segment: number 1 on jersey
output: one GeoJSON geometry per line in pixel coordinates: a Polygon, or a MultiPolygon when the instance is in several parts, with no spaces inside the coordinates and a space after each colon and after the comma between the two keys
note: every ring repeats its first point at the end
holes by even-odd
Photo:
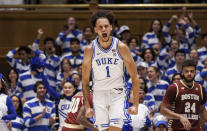
{"type": "Polygon", "coordinates": [[[107,76],[108,77],[110,77],[109,70],[109,66],[106,66],[107,76]]]}

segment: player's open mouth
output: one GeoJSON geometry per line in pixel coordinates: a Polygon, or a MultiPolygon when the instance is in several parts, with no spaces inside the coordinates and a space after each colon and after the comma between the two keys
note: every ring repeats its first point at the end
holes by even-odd
{"type": "Polygon", "coordinates": [[[103,38],[106,38],[107,37],[107,33],[102,33],[103,38]]]}

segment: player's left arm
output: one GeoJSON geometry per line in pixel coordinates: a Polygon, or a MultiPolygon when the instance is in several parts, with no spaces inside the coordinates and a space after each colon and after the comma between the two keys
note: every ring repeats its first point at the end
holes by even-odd
{"type": "Polygon", "coordinates": [[[138,110],[139,98],[139,84],[138,75],[135,63],[131,55],[129,48],[124,43],[120,42],[119,41],[119,46],[118,46],[120,54],[123,60],[127,70],[132,80],[132,87],[134,99],[133,98],[134,103],[133,101],[133,106],[131,106],[136,108],[136,109],[135,113],[133,110],[131,113],[129,109],[129,113],[133,114],[137,114],[138,110]]]}
{"type": "Polygon", "coordinates": [[[201,105],[200,109],[201,107],[200,111],[200,115],[202,119],[206,122],[207,122],[207,111],[204,105],[201,105]]]}

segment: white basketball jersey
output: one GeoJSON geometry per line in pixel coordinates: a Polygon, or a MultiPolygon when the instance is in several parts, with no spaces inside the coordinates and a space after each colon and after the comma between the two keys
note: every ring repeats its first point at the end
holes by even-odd
{"type": "Polygon", "coordinates": [[[109,90],[113,88],[123,88],[125,85],[124,75],[125,67],[122,59],[119,53],[118,46],[119,41],[117,38],[113,37],[112,38],[112,42],[110,47],[106,50],[102,48],[98,42],[98,39],[93,40],[92,45],[93,49],[92,66],[92,71],[93,85],[93,89],[94,91],[101,90],[109,90]]]}

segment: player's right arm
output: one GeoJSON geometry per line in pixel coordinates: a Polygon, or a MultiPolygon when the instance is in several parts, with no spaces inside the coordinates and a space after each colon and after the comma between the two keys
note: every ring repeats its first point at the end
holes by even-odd
{"type": "Polygon", "coordinates": [[[93,131],[98,131],[98,129],[94,128],[94,126],[85,116],[86,111],[84,106],[82,106],[79,111],[77,118],[77,122],[87,128],[93,129],[91,130],[93,131]]]}
{"type": "Polygon", "coordinates": [[[90,98],[90,90],[89,86],[90,74],[91,70],[92,62],[93,51],[92,44],[91,44],[87,46],[84,51],[84,57],[82,65],[82,86],[84,99],[86,111],[86,117],[89,118],[93,116],[93,112],[90,106],[90,102],[89,104],[90,98]]]}
{"type": "Polygon", "coordinates": [[[173,85],[169,86],[167,90],[163,100],[160,107],[160,113],[169,118],[174,119],[179,119],[182,124],[183,125],[185,129],[190,130],[191,128],[191,124],[188,119],[179,114],[174,112],[170,110],[169,111],[170,106],[172,103],[172,101],[176,98],[177,90],[177,86],[176,88],[175,84],[171,84],[173,85]]]}

